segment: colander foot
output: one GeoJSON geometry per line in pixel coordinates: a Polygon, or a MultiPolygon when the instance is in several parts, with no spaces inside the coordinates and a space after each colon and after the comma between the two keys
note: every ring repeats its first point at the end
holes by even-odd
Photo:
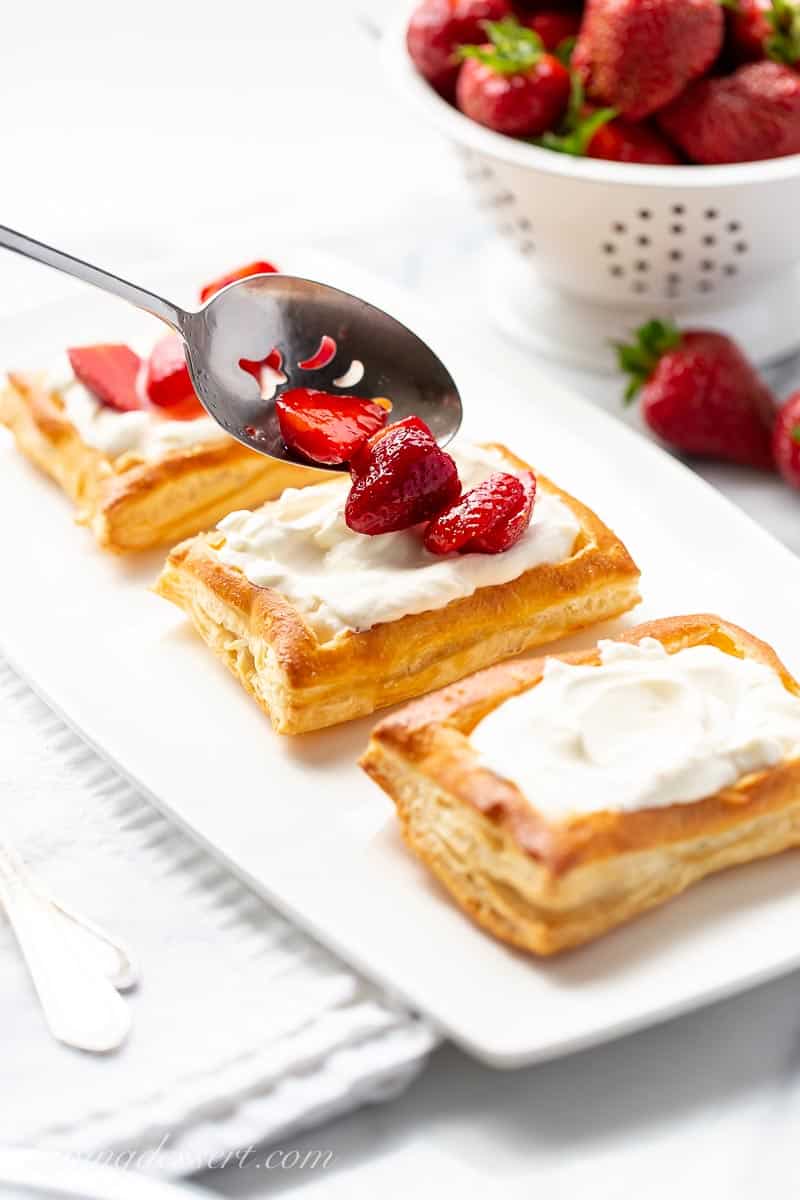
{"type": "Polygon", "coordinates": [[[542,280],[531,263],[502,243],[495,243],[488,249],[484,266],[488,284],[485,292],[490,318],[502,332],[542,356],[577,367],[607,373],[617,370],[612,345],[651,316],[669,316],[681,326],[718,328],[734,337],[756,365],[767,365],[800,351],[800,266],[726,293],[726,303],[704,301],[696,303],[643,298],[630,305],[614,306],[591,301],[552,287],[542,280]]]}

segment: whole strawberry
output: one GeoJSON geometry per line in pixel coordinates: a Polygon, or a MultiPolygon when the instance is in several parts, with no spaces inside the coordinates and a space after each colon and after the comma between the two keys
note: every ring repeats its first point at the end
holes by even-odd
{"type": "Polygon", "coordinates": [[[567,108],[570,95],[570,73],[555,56],[545,52],[539,36],[512,19],[485,24],[490,43],[461,47],[461,55],[465,61],[458,78],[456,96],[458,107],[473,120],[498,132],[514,136],[537,136],[559,124],[567,108]]]}
{"type": "Polygon", "coordinates": [[[741,66],[731,75],[706,79],[694,83],[675,102],[658,114],[658,122],[666,134],[697,164],[715,164],[756,161],[800,153],[800,73],[770,60],[741,66]]]}
{"type": "Polygon", "coordinates": [[[452,98],[460,65],[456,52],[459,45],[476,42],[483,37],[482,21],[501,19],[510,13],[509,0],[423,0],[412,15],[407,30],[406,39],[409,55],[420,73],[442,94],[452,98]]]}
{"type": "Polygon", "coordinates": [[[792,487],[800,489],[800,390],[791,396],[779,411],[776,419],[773,436],[773,448],[776,465],[786,482],[792,487]]]}
{"type": "Polygon", "coordinates": [[[766,58],[791,66],[800,63],[800,5],[792,0],[731,0],[728,16],[729,40],[734,56],[738,62],[757,61],[766,58]]]}
{"type": "Polygon", "coordinates": [[[620,115],[636,120],[650,115],[677,97],[690,82],[702,75],[712,66],[721,49],[724,31],[724,16],[718,0],[588,0],[572,64],[582,73],[590,98],[604,105],[614,106],[620,115]]]}
{"type": "Polygon", "coordinates": [[[634,344],[617,344],[618,363],[630,377],[625,400],[631,400],[641,390],[643,415],[650,428],[668,444],[688,454],[720,459],[774,471],[771,426],[774,412],[772,395],[737,346],[726,336],[715,331],[693,330],[681,332],[668,321],[651,320],[637,330],[634,344]]]}

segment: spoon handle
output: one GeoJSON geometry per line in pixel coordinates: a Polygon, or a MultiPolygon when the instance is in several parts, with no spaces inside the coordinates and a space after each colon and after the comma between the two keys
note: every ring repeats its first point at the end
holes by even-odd
{"type": "Polygon", "coordinates": [[[127,301],[164,321],[179,333],[186,315],[184,311],[161,297],[91,264],[4,226],[0,225],[0,246],[71,276],[127,301]]]}
{"type": "Polygon", "coordinates": [[[16,854],[7,846],[0,844],[0,899],[24,956],[52,1036],[69,1045],[89,1051],[106,1052],[116,1048],[125,1040],[131,1025],[130,1012],[106,974],[107,964],[85,934],[82,939],[66,928],[66,918],[47,898],[32,888],[16,854]]]}

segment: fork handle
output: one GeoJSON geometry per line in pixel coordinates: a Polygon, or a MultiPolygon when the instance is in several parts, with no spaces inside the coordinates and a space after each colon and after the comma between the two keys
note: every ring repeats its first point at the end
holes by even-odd
{"type": "Polygon", "coordinates": [[[181,335],[183,322],[187,315],[183,310],[163,298],[98,267],[0,224],[0,246],[71,276],[124,300],[160,319],[181,335]]]}

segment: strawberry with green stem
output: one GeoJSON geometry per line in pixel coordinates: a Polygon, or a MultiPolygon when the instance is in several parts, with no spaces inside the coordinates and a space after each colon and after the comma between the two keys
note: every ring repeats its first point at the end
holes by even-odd
{"type": "Polygon", "coordinates": [[[583,83],[577,73],[572,73],[570,101],[564,119],[558,130],[546,132],[537,142],[548,149],[574,156],[582,156],[610,161],[658,165],[673,165],[680,162],[679,156],[669,143],[647,122],[632,122],[618,116],[614,108],[594,109],[585,103],[583,83]]]}
{"type": "Polygon", "coordinates": [[[641,392],[643,416],[650,429],[671,446],[688,454],[724,460],[774,471],[771,428],[774,411],[773,396],[734,342],[722,333],[706,330],[681,331],[669,321],[652,319],[637,329],[634,342],[615,344],[619,366],[630,378],[624,397],[629,403],[641,392]]]}
{"type": "Polygon", "coordinates": [[[558,58],[546,52],[538,35],[511,17],[501,21],[484,23],[489,42],[481,45],[462,45],[458,51],[463,63],[456,86],[456,102],[463,113],[479,123],[497,132],[515,136],[536,136],[558,125],[566,111],[570,95],[570,73],[558,58]]]}

